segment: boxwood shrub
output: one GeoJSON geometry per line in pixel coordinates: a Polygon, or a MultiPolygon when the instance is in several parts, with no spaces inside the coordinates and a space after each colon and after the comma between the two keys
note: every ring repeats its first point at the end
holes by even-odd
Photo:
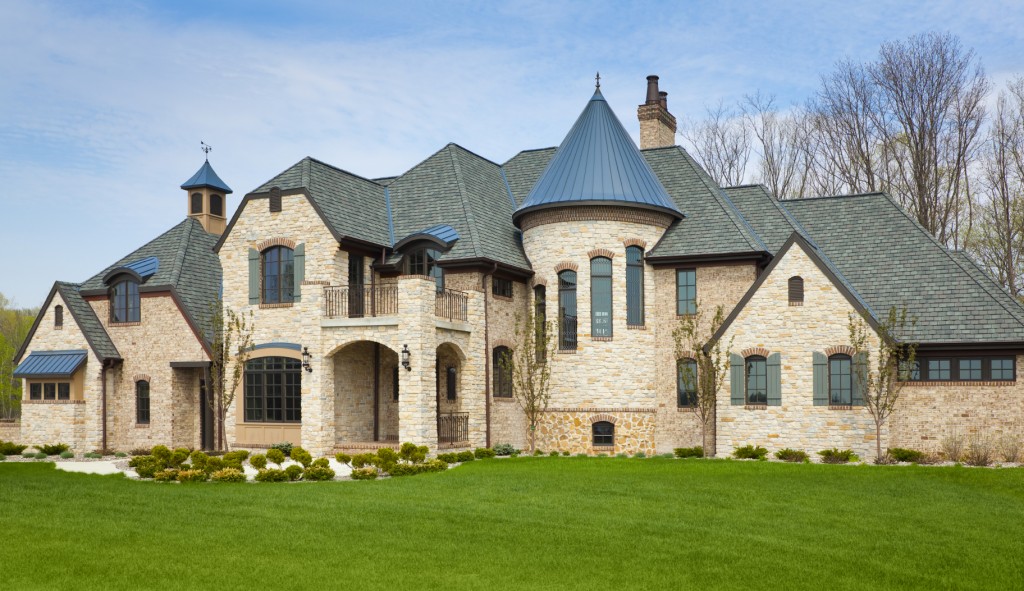
{"type": "Polygon", "coordinates": [[[376,469],[372,467],[366,467],[362,468],[357,468],[353,469],[350,475],[353,480],[373,480],[377,478],[378,474],[376,469]]]}
{"type": "MultiPolygon", "coordinates": [[[[299,465],[293,464],[286,467],[284,471],[288,477],[289,481],[296,481],[303,477],[303,468],[299,465]]],[[[296,450],[293,449],[294,454],[296,450]]]]}
{"type": "Polygon", "coordinates": [[[234,468],[225,468],[211,474],[211,479],[215,482],[242,483],[246,481],[246,476],[242,471],[234,468]]]}
{"type": "MultiPolygon", "coordinates": [[[[478,459],[488,459],[496,457],[496,453],[493,449],[485,448],[476,448],[474,452],[474,456],[478,459]]],[[[556,454],[558,452],[552,452],[556,454]]]]}
{"type": "Polygon", "coordinates": [[[457,458],[459,462],[466,462],[473,461],[475,458],[473,451],[468,451],[457,452],[457,458]]]}
{"type": "Polygon", "coordinates": [[[255,478],[257,482],[286,482],[290,479],[285,471],[277,469],[261,469],[257,474],[255,478]]]}
{"type": "Polygon", "coordinates": [[[702,446],[697,446],[693,447],[683,447],[674,449],[674,455],[678,458],[702,458],[704,454],[702,446]]]}
{"type": "Polygon", "coordinates": [[[797,450],[789,448],[784,449],[775,452],[775,456],[780,460],[788,462],[803,462],[807,461],[808,457],[807,453],[801,450],[797,450]]]}
{"type": "Polygon", "coordinates": [[[267,459],[265,455],[261,454],[256,454],[249,457],[249,462],[252,467],[259,470],[266,468],[267,463],[267,459]]]}
{"type": "Polygon", "coordinates": [[[177,476],[178,481],[183,483],[196,482],[204,482],[209,478],[209,474],[202,470],[180,470],[177,476]]]}
{"type": "Polygon", "coordinates": [[[324,481],[333,480],[335,477],[335,471],[328,467],[320,465],[311,465],[302,472],[302,479],[309,481],[324,481]]]}
{"type": "Polygon", "coordinates": [[[266,455],[266,459],[270,462],[280,465],[285,461],[285,454],[281,449],[277,448],[272,448],[267,451],[266,455]]]}
{"type": "Polygon", "coordinates": [[[745,446],[735,448],[733,456],[739,459],[746,459],[765,460],[768,452],[766,448],[759,446],[747,445],[745,446]]]}

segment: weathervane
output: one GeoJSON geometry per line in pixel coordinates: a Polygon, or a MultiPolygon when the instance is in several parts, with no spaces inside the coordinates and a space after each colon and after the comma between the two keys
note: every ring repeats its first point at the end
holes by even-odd
{"type": "Polygon", "coordinates": [[[600,87],[600,76],[599,71],[598,71],[595,77],[596,84],[596,88],[599,89],[600,87]]]}
{"type": "Polygon", "coordinates": [[[211,150],[212,152],[212,146],[208,145],[210,144],[205,144],[205,142],[201,141],[201,148],[205,155],[206,153],[206,159],[208,162],[208,155],[211,150]]]}

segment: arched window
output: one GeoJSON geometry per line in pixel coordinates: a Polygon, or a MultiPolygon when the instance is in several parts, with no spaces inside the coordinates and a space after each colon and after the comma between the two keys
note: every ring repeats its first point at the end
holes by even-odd
{"type": "Polygon", "coordinates": [[[210,194],[210,214],[223,217],[223,197],[218,194],[210,194]]]}
{"type": "Polygon", "coordinates": [[[57,305],[54,309],[54,329],[62,329],[63,325],[63,315],[64,309],[62,305],[57,305]]]}
{"type": "Polygon", "coordinates": [[[288,303],[294,301],[294,260],[293,250],[285,246],[274,246],[262,251],[262,268],[263,272],[262,281],[263,303],[288,303]]]}
{"type": "Polygon", "coordinates": [[[136,407],[137,423],[142,424],[146,424],[150,423],[150,385],[148,381],[142,380],[136,382],[136,407]]]}
{"type": "Polygon", "coordinates": [[[679,407],[692,407],[696,406],[698,400],[697,389],[697,364],[695,360],[691,358],[677,359],[677,398],[679,407]]]}
{"type": "Polygon", "coordinates": [[[197,192],[191,194],[190,198],[191,202],[190,206],[190,210],[192,214],[199,214],[203,213],[203,197],[201,193],[197,192]]]}
{"type": "Polygon", "coordinates": [[[436,249],[426,248],[411,251],[407,256],[407,268],[406,273],[410,275],[421,275],[433,278],[435,282],[437,291],[441,293],[444,289],[444,282],[443,269],[436,264],[442,253],[436,249]]]}
{"type": "Polygon", "coordinates": [[[281,357],[261,357],[247,361],[244,374],[244,421],[249,422],[301,422],[301,362],[296,359],[281,357]]]}
{"type": "Polygon", "coordinates": [[[798,276],[793,276],[788,281],[788,294],[789,304],[796,306],[803,305],[804,299],[804,282],[802,278],[798,276]]]}
{"type": "Polygon", "coordinates": [[[546,304],[546,289],[544,285],[538,285],[534,287],[534,320],[537,324],[537,331],[538,331],[536,344],[537,352],[537,362],[545,362],[547,351],[547,341],[546,304]]]}
{"type": "Polygon", "coordinates": [[[628,246],[626,250],[626,280],[627,326],[643,326],[645,322],[644,307],[644,272],[643,249],[637,246],[628,246]]]}
{"type": "Polygon", "coordinates": [[[829,357],[829,405],[846,406],[852,405],[852,387],[851,356],[843,354],[837,354],[829,357]]]}
{"type": "Polygon", "coordinates": [[[558,273],[559,287],[559,315],[558,319],[559,329],[559,350],[576,350],[577,346],[577,298],[576,294],[577,276],[575,271],[566,270],[558,273]]]}
{"type": "Polygon", "coordinates": [[[141,322],[139,286],[135,279],[125,278],[114,284],[110,290],[110,323],[141,322]]]}
{"type": "Polygon", "coordinates": [[[593,446],[614,446],[614,431],[615,427],[613,423],[606,421],[599,421],[592,424],[592,442],[593,446]]]}
{"type": "Polygon", "coordinates": [[[500,398],[510,398],[513,396],[511,363],[512,361],[512,352],[508,347],[500,346],[493,349],[492,354],[493,380],[493,396],[500,398]]]}
{"type": "Polygon", "coordinates": [[[745,359],[746,373],[746,404],[753,405],[763,405],[767,404],[767,367],[766,358],[761,356],[752,356],[745,359]]]}
{"type": "Polygon", "coordinates": [[[612,307],[612,264],[611,259],[604,257],[596,257],[591,260],[591,332],[593,337],[612,337],[612,329],[613,325],[611,313],[612,307]]]}

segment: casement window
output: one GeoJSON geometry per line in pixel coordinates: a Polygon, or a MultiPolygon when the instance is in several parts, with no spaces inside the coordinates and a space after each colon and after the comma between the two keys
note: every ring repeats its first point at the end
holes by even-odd
{"type": "Polygon", "coordinates": [[[677,403],[678,407],[695,407],[698,401],[697,384],[697,361],[691,358],[677,359],[677,403]]]}
{"type": "Polygon", "coordinates": [[[931,359],[927,361],[927,375],[929,380],[950,380],[952,364],[950,359],[931,359]]]}
{"type": "Polygon", "coordinates": [[[611,259],[604,257],[596,257],[591,260],[591,332],[593,337],[604,338],[609,338],[613,336],[612,309],[612,264],[611,259]]]}
{"type": "Polygon", "coordinates": [[[218,194],[210,194],[210,214],[216,216],[223,217],[224,213],[223,208],[223,197],[218,194]]]}
{"type": "Polygon", "coordinates": [[[405,274],[410,275],[420,275],[433,278],[435,282],[437,292],[440,293],[444,291],[444,276],[443,269],[436,263],[442,254],[439,250],[428,248],[422,248],[411,252],[406,256],[405,267],[406,267],[405,274]]]}
{"type": "Polygon", "coordinates": [[[452,366],[446,368],[446,396],[448,401],[455,401],[457,398],[457,368],[452,366]]]}
{"type": "Polygon", "coordinates": [[[54,328],[59,330],[63,328],[63,317],[64,309],[62,305],[57,305],[54,309],[54,328]]]}
{"type": "Polygon", "coordinates": [[[938,357],[924,357],[916,359],[910,371],[901,370],[900,379],[911,381],[1015,381],[1015,357],[1009,356],[1002,357],[966,355],[964,356],[938,357]]]}
{"type": "Polygon", "coordinates": [[[864,405],[864,389],[861,383],[861,372],[865,370],[868,362],[866,353],[860,353],[855,357],[845,354],[836,354],[829,356],[822,352],[813,352],[813,405],[818,406],[856,407],[864,405]]]}
{"type": "Polygon", "coordinates": [[[201,193],[197,192],[191,194],[190,199],[190,210],[192,214],[199,214],[203,213],[203,197],[201,193]]]}
{"type": "Polygon", "coordinates": [[[679,269],[677,272],[677,315],[691,315],[696,313],[697,300],[696,283],[696,270],[692,269],[679,269]]]}
{"type": "Polygon", "coordinates": [[[592,445],[596,447],[614,446],[614,433],[615,427],[613,423],[606,421],[599,421],[592,424],[592,445]]]}
{"type": "Polygon", "coordinates": [[[804,280],[798,276],[793,276],[788,281],[788,295],[789,305],[794,306],[801,306],[804,302],[804,280]]]}
{"type": "Polygon", "coordinates": [[[766,406],[780,406],[782,393],[781,388],[781,357],[779,353],[771,353],[767,357],[760,355],[749,355],[745,358],[737,354],[730,354],[730,404],[735,405],[744,405],[757,407],[766,406]]]}
{"type": "Polygon", "coordinates": [[[136,383],[136,419],[138,424],[150,424],[150,386],[149,381],[141,380],[136,383]]]}
{"type": "Polygon", "coordinates": [[[745,372],[746,376],[745,385],[745,403],[749,405],[767,405],[767,361],[765,357],[759,356],[752,356],[745,359],[745,372]]]}
{"type": "Polygon", "coordinates": [[[301,362],[296,359],[281,357],[262,357],[253,359],[246,363],[244,378],[244,421],[249,422],[285,422],[296,423],[301,421],[301,362]]]}
{"type": "Polygon", "coordinates": [[[547,336],[546,307],[546,287],[542,285],[534,286],[534,319],[537,324],[537,330],[538,332],[536,344],[537,350],[537,362],[544,362],[546,358],[547,336]]]}
{"type": "Polygon", "coordinates": [[[139,283],[131,278],[126,278],[116,282],[109,290],[110,304],[110,323],[132,323],[141,321],[139,283]]]}
{"type": "Polygon", "coordinates": [[[301,285],[304,279],[305,265],[304,244],[297,244],[294,249],[285,246],[272,246],[260,252],[255,249],[249,249],[249,303],[253,305],[258,304],[287,304],[301,301],[301,285]]]}
{"type": "Polygon", "coordinates": [[[643,249],[637,246],[626,247],[626,292],[627,326],[643,326],[645,322],[644,305],[644,272],[643,249]]]}
{"type": "Polygon", "coordinates": [[[29,382],[29,400],[70,400],[70,382],[29,382]]]}
{"type": "Polygon", "coordinates": [[[995,380],[1015,380],[1014,369],[1015,362],[1014,358],[992,358],[990,361],[990,379],[995,380]]]}
{"type": "Polygon", "coordinates": [[[493,349],[492,354],[493,390],[493,397],[502,398],[510,398],[513,396],[512,378],[512,368],[507,366],[511,363],[512,357],[512,352],[508,347],[500,346],[493,349]]]}
{"type": "Polygon", "coordinates": [[[566,270],[558,273],[559,289],[559,314],[558,318],[559,332],[559,340],[558,349],[563,350],[577,350],[577,296],[576,292],[577,282],[577,275],[575,271],[566,270]]]}
{"type": "Polygon", "coordinates": [[[496,296],[511,298],[513,297],[513,285],[512,280],[494,277],[492,281],[492,294],[496,296]]]}
{"type": "Polygon", "coordinates": [[[848,406],[853,404],[852,391],[852,359],[849,355],[837,354],[828,358],[829,368],[829,405],[837,405],[848,406]]]}

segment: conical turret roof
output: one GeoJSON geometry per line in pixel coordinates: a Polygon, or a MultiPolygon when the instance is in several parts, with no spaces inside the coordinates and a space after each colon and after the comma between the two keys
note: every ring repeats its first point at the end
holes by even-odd
{"type": "Polygon", "coordinates": [[[188,189],[204,187],[210,187],[221,191],[228,195],[233,192],[226,184],[216,173],[207,159],[202,166],[194,175],[181,185],[181,189],[188,189]]]}
{"type": "Polygon", "coordinates": [[[579,205],[617,205],[662,211],[679,219],[683,216],[605,100],[601,92],[597,89],[527,197],[514,214],[515,223],[527,212],[545,208],[579,205]]]}

